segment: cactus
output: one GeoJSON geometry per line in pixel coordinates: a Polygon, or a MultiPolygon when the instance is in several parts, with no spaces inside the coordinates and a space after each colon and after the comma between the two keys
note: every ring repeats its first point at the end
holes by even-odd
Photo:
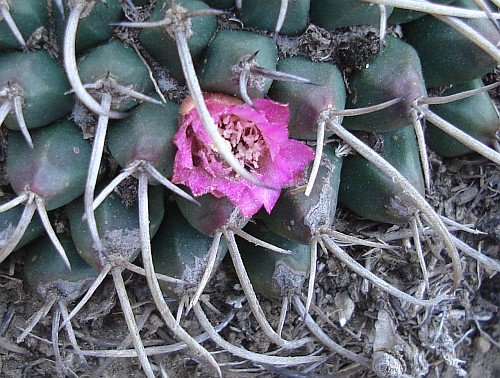
{"type": "MultiPolygon", "coordinates": [[[[431,105],[430,109],[443,118],[484,144],[490,146],[494,146],[495,142],[495,134],[498,130],[498,114],[494,104],[486,92],[483,91],[474,96],[440,105],[431,105]]],[[[429,125],[426,131],[429,142],[429,147],[434,150],[440,155],[446,157],[455,157],[468,154],[473,151],[443,132],[433,125],[429,125]]],[[[443,95],[450,95],[485,87],[480,78],[472,81],[456,85],[444,92],[443,95]]]]}
{"type": "Polygon", "coordinates": [[[310,0],[301,0],[292,2],[276,0],[264,2],[257,0],[244,1],[239,13],[242,21],[248,27],[256,28],[277,33],[293,36],[299,35],[305,31],[307,25],[310,7],[310,0]]]}
{"type": "Polygon", "coordinates": [[[12,0],[8,1],[4,0],[0,4],[0,19],[5,20],[0,25],[0,50],[17,49],[20,47],[25,50],[28,48],[26,42],[33,35],[38,31],[46,30],[49,26],[49,13],[44,0],[38,0],[27,2],[20,0],[12,0]]]}
{"type": "Polygon", "coordinates": [[[309,315],[300,298],[300,294],[305,280],[311,269],[311,261],[308,247],[292,240],[281,237],[275,234],[261,224],[251,226],[252,232],[267,241],[293,251],[293,255],[285,255],[261,248],[257,248],[246,242],[242,241],[242,256],[248,271],[251,280],[257,291],[270,298],[282,301],[281,306],[280,318],[278,322],[278,332],[281,333],[290,302],[294,305],[298,313],[304,317],[304,323],[314,336],[335,353],[363,366],[368,366],[370,363],[369,359],[352,352],[333,341],[309,315]]]}
{"type": "MultiPolygon", "coordinates": [[[[408,33],[407,41],[415,47],[421,60],[427,86],[432,87],[463,82],[477,78],[494,68],[497,64],[495,58],[491,56],[450,26],[431,17],[425,16],[407,25],[408,33]],[[446,67],[449,62],[453,62],[453,69],[448,71],[446,67]],[[422,38],[425,34],[429,39],[422,38]]],[[[465,25],[469,27],[493,45],[497,43],[500,37],[500,33],[488,19],[464,20],[465,25]]],[[[478,9],[472,0],[460,0],[455,2],[456,6],[465,8],[478,9]]]]}
{"type": "MultiPolygon", "coordinates": [[[[211,344],[200,344],[208,338],[229,354],[231,360],[257,365],[258,374],[337,374],[349,360],[367,375],[390,376],[392,367],[400,374],[423,375],[428,358],[450,364],[462,375],[453,351],[425,350],[433,342],[424,333],[401,338],[406,328],[394,329],[395,300],[400,299],[402,325],[427,317],[426,325],[439,320],[429,306],[447,314],[456,289],[469,290],[462,282],[465,255],[478,261],[477,270],[500,271],[500,264],[451,235],[452,230],[476,231],[439,215],[442,205],[427,201],[425,197],[443,189],[434,186],[425,142],[446,158],[477,152],[499,166],[498,109],[489,92],[499,84],[483,85],[480,78],[499,64],[498,2],[464,0],[423,2],[410,0],[243,0],[239,1],[149,0],[55,0],[50,8],[45,1],[0,0],[0,152],[7,151],[0,161],[0,260],[3,268],[25,250],[26,281],[45,303],[18,338],[19,344],[43,327],[35,325],[46,317],[55,302],[51,335],[57,375],[102,374],[107,366],[91,372],[85,356],[137,357],[144,374],[153,378],[163,368],[157,355],[188,347],[201,367],[207,364],[212,368],[203,374],[231,375],[211,344]],[[74,325],[105,279],[114,284],[130,335],[115,351],[90,350],[75,339],[74,325]],[[213,324],[225,310],[229,319],[239,311],[205,295],[227,270],[234,270],[244,295],[248,321],[269,344],[265,352],[230,335],[238,325],[219,334],[225,323],[213,324]],[[142,320],[137,319],[124,277],[145,277],[148,300],[159,314],[158,320],[179,343],[158,340],[159,333],[141,334],[142,320]],[[311,54],[311,40],[322,48],[347,40],[356,30],[374,34],[370,50],[380,52],[356,65],[337,67],[338,56],[311,54]],[[322,317],[325,286],[339,308],[339,329],[335,330],[322,317]],[[383,222],[400,228],[396,236],[362,231],[378,238],[360,237],[359,227],[387,229],[383,222]],[[278,289],[272,270],[279,265],[281,270],[299,272],[278,289]],[[362,321],[371,336],[343,341],[362,321]],[[301,334],[286,333],[285,318],[306,325],[301,334]],[[71,349],[61,350],[58,330],[65,326],[71,349]],[[81,280],[77,291],[62,293],[61,279],[68,287],[81,280]],[[403,280],[403,260],[417,273],[403,280]],[[80,359],[81,367],[62,357],[73,353],[80,359]],[[156,337],[157,346],[147,346],[146,337],[156,337]],[[345,271],[352,272],[350,282],[341,281],[345,271]],[[366,308],[353,315],[348,308],[366,308]],[[372,222],[361,221],[347,209],[372,222]],[[301,296],[308,275],[307,294],[301,296]],[[452,264],[440,256],[443,249],[452,264]],[[363,317],[376,309],[378,316],[363,317]],[[61,296],[48,295],[56,289],[61,296]]],[[[234,292],[225,277],[225,296],[234,292]]],[[[440,331],[447,330],[443,316],[440,331]]]]}
{"type": "MultiPolygon", "coordinates": [[[[139,39],[144,48],[166,68],[171,76],[181,83],[185,82],[181,63],[177,54],[171,54],[176,48],[176,41],[171,37],[166,29],[156,28],[147,28],[142,30],[139,39]],[[161,48],[157,47],[161,44],[161,48]]],[[[199,61],[204,50],[215,33],[216,29],[216,17],[208,14],[207,16],[195,17],[191,20],[191,29],[192,35],[188,41],[189,48],[193,61],[199,61]]],[[[194,12],[209,9],[209,6],[201,1],[193,0],[188,1],[179,1],[178,4],[184,7],[186,10],[194,12]]],[[[152,22],[161,20],[166,8],[170,7],[170,1],[163,0],[157,4],[148,21],[152,22]]]]}
{"type": "Polygon", "coordinates": [[[70,88],[61,66],[44,51],[35,51],[27,54],[19,52],[3,53],[0,59],[0,70],[1,94],[0,121],[5,121],[5,125],[11,129],[20,130],[23,134],[28,144],[33,147],[31,138],[28,129],[40,127],[49,125],[70,112],[73,105],[72,96],[64,95],[70,88]]]}
{"type": "MultiPolygon", "coordinates": [[[[393,224],[406,223],[415,212],[414,208],[406,206],[405,201],[400,198],[401,194],[393,185],[391,179],[376,171],[372,165],[360,156],[348,156],[345,160],[341,180],[341,188],[339,194],[340,202],[360,215],[372,220],[393,224]]],[[[416,139],[411,125],[395,130],[373,135],[380,140],[376,142],[381,144],[380,155],[399,170],[420,193],[424,193],[424,186],[422,172],[419,160],[416,139]]]]}
{"type": "MultiPolygon", "coordinates": [[[[66,264],[57,254],[48,237],[43,237],[26,247],[25,272],[27,282],[41,299],[45,302],[31,322],[18,338],[18,342],[24,339],[39,321],[55,306],[52,321],[52,345],[58,371],[63,374],[69,374],[68,369],[63,362],[60,351],[58,337],[61,318],[67,319],[68,315],[67,305],[74,301],[84,294],[98,275],[97,271],[86,263],[79,255],[70,236],[64,235],[61,239],[72,267],[72,271],[68,271],[66,264]]],[[[65,321],[65,326],[70,344],[79,356],[82,364],[85,368],[89,369],[88,362],[81,353],[70,321],[65,321]]]]}

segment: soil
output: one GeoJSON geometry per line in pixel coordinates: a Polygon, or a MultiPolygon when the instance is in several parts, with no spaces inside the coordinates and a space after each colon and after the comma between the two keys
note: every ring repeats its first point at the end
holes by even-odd
{"type": "MultiPolygon", "coordinates": [[[[458,289],[445,300],[429,309],[405,303],[378,289],[351,271],[335,257],[320,251],[311,314],[329,337],[351,351],[370,358],[374,352],[374,345],[382,345],[405,369],[406,376],[446,377],[465,376],[487,378],[500,376],[500,276],[472,258],[462,256],[463,278],[458,289]]],[[[64,332],[60,332],[59,345],[65,372],[57,363],[51,343],[52,315],[45,316],[24,341],[17,344],[16,339],[43,303],[25,282],[23,267],[24,251],[19,250],[0,265],[0,377],[95,376],[99,367],[103,377],[144,377],[136,358],[119,358],[87,357],[89,369],[85,369],[73,353],[64,332]]],[[[320,362],[303,366],[276,367],[244,361],[222,350],[211,340],[201,344],[213,353],[226,377],[371,377],[375,374],[328,350],[315,340],[293,352],[281,350],[264,335],[250,310],[230,261],[227,257],[208,286],[202,299],[209,318],[215,325],[227,317],[231,318],[219,334],[229,342],[255,352],[283,355],[305,355],[316,352],[325,358],[320,362]]],[[[457,230],[455,235],[487,256],[500,260],[500,171],[497,166],[474,154],[463,158],[444,160],[431,153],[433,183],[428,199],[438,213],[463,224],[468,224],[482,232],[479,236],[457,230]]],[[[389,283],[412,295],[432,298],[451,286],[452,280],[451,260],[442,251],[442,241],[431,235],[421,243],[429,280],[426,289],[415,246],[407,235],[391,243],[402,247],[396,250],[385,250],[354,246],[343,247],[356,260],[389,283]]],[[[342,30],[334,36],[317,29],[310,29],[302,39],[279,39],[282,56],[304,51],[322,61],[337,56],[347,78],[351,69],[360,66],[377,51],[379,42],[376,31],[369,29],[342,30]],[[329,51],[321,41],[336,44],[329,51]]],[[[72,322],[81,350],[115,349],[127,336],[128,330],[111,281],[109,277],[72,322]]],[[[172,344],[175,339],[155,309],[145,279],[136,274],[123,272],[127,290],[136,319],[147,318],[141,333],[145,346],[172,344]]],[[[212,369],[187,349],[177,352],[154,356],[150,360],[158,376],[213,377],[212,369]]],[[[347,210],[339,207],[335,229],[364,238],[376,236],[381,240],[400,231],[409,230],[409,225],[393,226],[363,220],[347,210]]],[[[296,310],[289,309],[284,323],[283,338],[291,340],[306,336],[308,332],[296,310]]],[[[257,295],[269,322],[276,327],[280,316],[281,304],[257,295]]],[[[193,335],[204,333],[191,312],[181,318],[181,325],[193,335]]],[[[185,87],[164,93],[169,98],[183,98],[185,87]]],[[[167,89],[171,84],[164,72],[157,72],[163,79],[161,87],[167,89]]],[[[168,304],[175,314],[180,303],[172,299],[168,304]]],[[[2,177],[2,161],[6,155],[2,145],[0,152],[0,177],[2,177]]],[[[126,190],[127,201],[133,202],[134,191],[126,190]]],[[[66,228],[62,218],[60,232],[66,228]]],[[[133,32],[125,38],[134,39],[133,32]]]]}

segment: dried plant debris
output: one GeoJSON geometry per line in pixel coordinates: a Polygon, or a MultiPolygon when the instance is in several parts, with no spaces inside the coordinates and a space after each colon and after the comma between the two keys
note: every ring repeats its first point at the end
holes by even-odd
{"type": "Polygon", "coordinates": [[[301,38],[300,45],[301,51],[316,61],[332,61],[342,69],[354,70],[363,68],[367,62],[377,55],[380,50],[380,42],[378,32],[378,28],[368,26],[344,28],[329,31],[311,24],[301,38]]]}

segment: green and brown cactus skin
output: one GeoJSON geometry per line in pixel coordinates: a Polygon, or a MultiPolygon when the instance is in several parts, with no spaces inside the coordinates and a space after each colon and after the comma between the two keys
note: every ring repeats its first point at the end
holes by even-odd
{"type": "MultiPolygon", "coordinates": [[[[425,81],[428,88],[460,83],[478,78],[490,71],[498,64],[494,59],[465,37],[449,26],[427,15],[410,23],[405,26],[407,42],[414,46],[418,53],[422,64],[425,81]],[[448,69],[448,65],[452,65],[453,69],[448,69]]],[[[466,24],[475,30],[482,36],[493,44],[497,43],[500,37],[500,33],[490,21],[483,19],[464,20],[466,24]]],[[[465,8],[478,9],[474,2],[469,0],[454,1],[453,5],[465,8]]]]}
{"type": "MultiPolygon", "coordinates": [[[[498,131],[498,113],[497,109],[489,96],[485,91],[474,96],[446,104],[431,106],[431,109],[447,121],[450,122],[476,139],[491,147],[495,142],[495,135],[498,131]]],[[[441,156],[449,158],[461,156],[471,153],[471,150],[432,125],[429,125],[426,130],[429,148],[435,151],[441,156]]],[[[455,85],[443,92],[443,95],[450,95],[474,89],[485,87],[481,79],[477,79],[472,81],[462,83],[455,85]]]]}
{"type": "MultiPolygon", "coordinates": [[[[360,156],[349,156],[345,158],[340,184],[339,198],[341,203],[350,208],[358,214],[368,219],[393,224],[407,223],[416,210],[407,206],[401,192],[396,189],[390,178],[386,177],[368,162],[360,156]]],[[[410,125],[399,129],[378,134],[381,145],[380,155],[395,167],[423,194],[424,186],[422,172],[418,155],[417,144],[412,125],[410,125]]]]}

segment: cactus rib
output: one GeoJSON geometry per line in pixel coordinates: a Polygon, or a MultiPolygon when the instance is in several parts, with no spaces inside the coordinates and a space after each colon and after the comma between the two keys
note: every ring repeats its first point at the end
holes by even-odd
{"type": "Polygon", "coordinates": [[[460,142],[498,165],[500,165],[500,153],[490,148],[484,144],[476,140],[466,133],[440,117],[432,111],[423,107],[418,107],[428,121],[460,142]]]}
{"type": "Polygon", "coordinates": [[[27,51],[27,46],[25,40],[11,15],[9,11],[9,3],[5,0],[0,0],[0,20],[5,20],[7,24],[15,38],[24,50],[27,51]]]}
{"type": "Polygon", "coordinates": [[[67,74],[68,79],[76,95],[93,113],[113,119],[122,119],[127,117],[127,114],[121,112],[106,110],[86,91],[80,78],[78,72],[76,60],[76,36],[79,20],[86,7],[84,1],[78,1],[76,5],[71,9],[68,19],[66,29],[64,36],[63,55],[64,66],[67,74]]]}
{"type": "Polygon", "coordinates": [[[275,343],[287,349],[292,349],[300,347],[311,341],[309,338],[304,338],[297,340],[290,341],[282,339],[274,330],[268,322],[260,305],[241,258],[233,233],[230,230],[224,229],[222,231],[225,238],[228,243],[229,250],[231,258],[240,282],[251,309],[266,335],[275,343]]]}
{"type": "Polygon", "coordinates": [[[461,279],[462,271],[460,260],[456,248],[451,239],[451,235],[439,217],[432,208],[412,185],[393,167],[383,159],[369,147],[349,132],[339,124],[335,122],[329,122],[329,127],[331,127],[335,134],[341,138],[361,155],[368,160],[389,177],[391,177],[394,182],[408,198],[423,214],[427,216],[428,220],[443,238],[449,254],[453,262],[454,277],[453,291],[457,288],[461,279]]]}

